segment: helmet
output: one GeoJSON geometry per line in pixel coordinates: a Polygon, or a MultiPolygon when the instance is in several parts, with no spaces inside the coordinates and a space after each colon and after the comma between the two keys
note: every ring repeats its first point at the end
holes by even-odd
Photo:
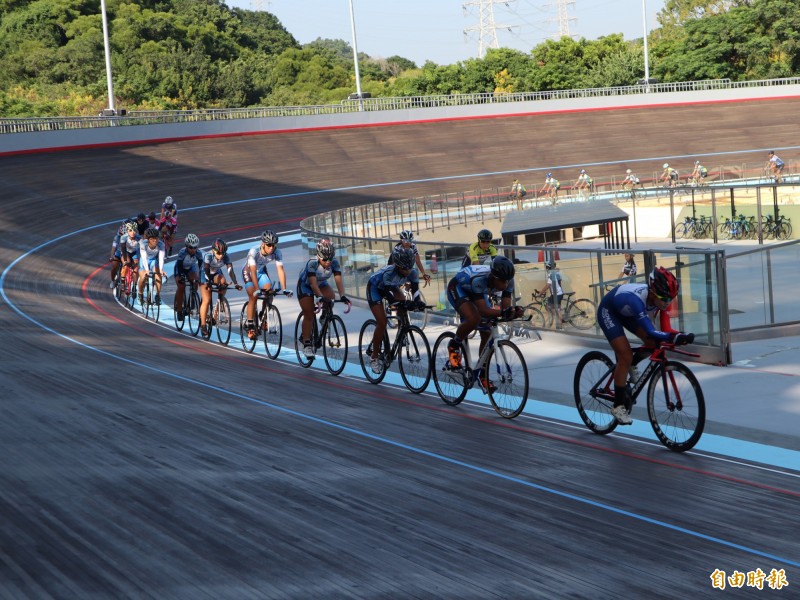
{"type": "Polygon", "coordinates": [[[632,170],[631,169],[627,169],[626,172],[626,174],[631,174],[632,172],[632,170]]]}
{"type": "Polygon", "coordinates": [[[399,238],[401,241],[405,241],[410,242],[414,240],[414,235],[412,234],[414,233],[409,230],[404,230],[399,234],[399,238]]]}
{"type": "Polygon", "coordinates": [[[125,223],[125,227],[128,232],[136,232],[138,228],[137,227],[135,223],[129,220],[128,219],[125,223]]]}
{"type": "Polygon", "coordinates": [[[663,300],[672,300],[677,296],[679,288],[679,282],[672,273],[663,267],[658,267],[653,270],[649,276],[649,286],[651,291],[658,297],[663,300]]]}
{"type": "Polygon", "coordinates": [[[319,259],[328,261],[333,259],[335,255],[335,247],[333,243],[327,239],[323,239],[317,244],[316,249],[317,256],[319,259]]]}
{"type": "Polygon", "coordinates": [[[669,168],[669,164],[668,163],[664,163],[662,168],[667,169],[665,168],[669,168]]]}
{"type": "Polygon", "coordinates": [[[151,212],[148,216],[148,219],[151,220],[155,220],[156,218],[156,214],[155,212],[151,212]]]}
{"type": "Polygon", "coordinates": [[[549,261],[544,263],[545,268],[551,270],[555,268],[556,267],[556,263],[553,261],[549,261]]]}
{"type": "Polygon", "coordinates": [[[552,173],[550,172],[548,172],[546,176],[548,178],[552,177],[552,173]]]}
{"type": "Polygon", "coordinates": [[[158,230],[155,228],[151,227],[145,230],[145,237],[148,239],[158,238],[159,234],[158,230]]]}
{"type": "Polygon", "coordinates": [[[700,163],[699,159],[698,161],[695,162],[695,165],[699,165],[700,163]]]}
{"type": "Polygon", "coordinates": [[[415,259],[414,251],[410,248],[396,247],[392,253],[392,263],[397,267],[404,269],[412,269],[414,265],[415,259]]]}
{"type": "Polygon", "coordinates": [[[175,205],[172,197],[168,195],[168,196],[165,197],[164,204],[166,207],[170,208],[175,205]]]}
{"type": "Polygon", "coordinates": [[[212,250],[220,254],[224,255],[227,251],[227,244],[222,238],[217,238],[212,246],[212,250]]]}
{"type": "Polygon", "coordinates": [[[507,257],[500,255],[492,258],[490,274],[497,279],[505,281],[510,281],[515,276],[515,268],[512,262],[507,257]]]}
{"type": "Polygon", "coordinates": [[[142,220],[142,221],[146,219],[146,215],[143,213],[141,212],[137,215],[136,220],[142,220]]]}
{"type": "Polygon", "coordinates": [[[584,174],[587,172],[583,169],[581,169],[580,172],[580,174],[584,174]]]}
{"type": "Polygon", "coordinates": [[[275,232],[271,230],[265,230],[261,236],[261,242],[270,245],[277,245],[279,238],[275,232]]]}
{"type": "Polygon", "coordinates": [[[477,237],[479,241],[490,241],[494,238],[492,232],[487,229],[483,229],[478,232],[477,237]]]}
{"type": "Polygon", "coordinates": [[[185,238],[184,243],[187,248],[197,248],[200,242],[198,236],[190,232],[185,238]]]}

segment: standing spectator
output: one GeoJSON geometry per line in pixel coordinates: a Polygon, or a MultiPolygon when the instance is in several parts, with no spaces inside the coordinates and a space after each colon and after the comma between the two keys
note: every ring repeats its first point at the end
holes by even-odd
{"type": "Polygon", "coordinates": [[[638,270],[635,260],[634,254],[630,253],[624,253],[624,259],[625,261],[621,272],[619,273],[618,278],[622,278],[626,277],[631,279],[637,274],[638,270]]]}

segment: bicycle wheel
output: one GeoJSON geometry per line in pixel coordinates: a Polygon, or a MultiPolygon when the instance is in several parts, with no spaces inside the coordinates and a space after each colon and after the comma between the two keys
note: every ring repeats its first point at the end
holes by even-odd
{"type": "Polygon", "coordinates": [[[585,425],[593,432],[602,435],[612,432],[618,424],[616,419],[611,413],[613,406],[613,374],[614,364],[612,360],[602,352],[592,351],[583,356],[578,363],[574,377],[574,397],[578,411],[585,425]]]}
{"type": "Polygon", "coordinates": [[[430,349],[429,343],[421,328],[413,325],[404,332],[399,346],[398,359],[400,374],[407,388],[414,393],[420,393],[425,390],[431,378],[430,349]]]}
{"type": "Polygon", "coordinates": [[[507,340],[499,340],[487,359],[486,372],[489,380],[488,395],[494,410],[502,417],[510,419],[519,415],[523,410],[526,404],[529,390],[529,378],[526,363],[522,354],[515,344],[507,340]]]}
{"type": "Polygon", "coordinates": [[[145,278],[143,293],[143,302],[141,308],[142,312],[146,319],[150,319],[152,314],[153,304],[153,300],[151,290],[150,277],[145,278]]]}
{"type": "Polygon", "coordinates": [[[686,231],[685,224],[683,222],[677,223],[674,228],[674,234],[676,239],[680,239],[684,237],[686,231]]]}
{"type": "Polygon", "coordinates": [[[184,314],[184,319],[180,320],[178,317],[178,311],[174,311],[174,323],[177,331],[182,331],[186,323],[187,302],[190,298],[191,290],[189,286],[185,286],[184,291],[184,298],[180,309],[184,314]]]}
{"type": "Polygon", "coordinates": [[[568,306],[565,320],[570,323],[577,329],[586,330],[593,328],[596,323],[596,308],[593,302],[587,299],[579,299],[571,302],[568,306]]]}
{"type": "Polygon", "coordinates": [[[374,373],[370,365],[372,352],[372,342],[377,324],[374,319],[368,319],[362,326],[359,335],[359,360],[361,367],[366,379],[373,384],[378,384],[384,379],[387,370],[385,357],[389,356],[389,341],[388,334],[384,331],[383,346],[382,350],[379,354],[379,361],[382,366],[379,373],[374,373]]]}
{"type": "Polygon", "coordinates": [[[264,345],[267,356],[272,359],[277,359],[282,345],[282,322],[280,313],[277,307],[273,305],[269,305],[261,323],[264,345]]]}
{"type": "MultiPolygon", "coordinates": [[[[413,326],[419,327],[421,330],[425,328],[428,320],[428,309],[425,309],[421,311],[409,311],[408,314],[410,324],[413,326]]],[[[421,291],[420,291],[418,299],[424,303],[427,304],[423,295],[421,291]]]]}
{"type": "Polygon", "coordinates": [[[161,305],[160,300],[160,291],[157,292],[158,288],[157,289],[154,284],[151,288],[151,294],[150,298],[152,302],[152,308],[151,313],[155,322],[158,322],[160,317],[160,309],[161,305]],[[155,297],[158,292],[159,297],[158,302],[155,301],[155,297]]]}
{"type": "Polygon", "coordinates": [[[247,321],[247,314],[248,302],[245,302],[242,307],[240,315],[239,328],[240,326],[240,340],[243,348],[247,353],[252,353],[256,343],[256,339],[250,339],[247,334],[247,329],[246,325],[247,321]]]}
{"type": "Polygon", "coordinates": [[[532,305],[528,305],[524,310],[524,317],[526,320],[529,316],[531,320],[524,322],[524,328],[542,329],[546,327],[546,322],[545,317],[542,311],[532,305]]]}
{"type": "Polygon", "coordinates": [[[205,329],[201,329],[201,338],[205,340],[210,340],[214,326],[213,324],[214,322],[212,317],[213,313],[214,306],[212,302],[209,302],[206,310],[205,329]]]}
{"type": "Polygon", "coordinates": [[[328,322],[324,338],[320,340],[322,344],[323,355],[327,367],[330,373],[335,376],[342,372],[347,362],[348,346],[347,334],[344,322],[339,315],[333,315],[328,322]]]}
{"type": "Polygon", "coordinates": [[[231,331],[231,317],[230,304],[226,297],[218,297],[215,312],[217,338],[220,344],[227,345],[230,339],[231,331]]]}
{"type": "MultiPolygon", "coordinates": [[[[434,344],[431,367],[433,380],[438,393],[445,403],[453,406],[459,404],[464,398],[469,387],[469,380],[466,374],[468,367],[463,366],[458,368],[451,368],[448,345],[454,337],[454,332],[446,332],[441,334],[434,344]]],[[[462,360],[464,356],[464,350],[462,345],[462,360]]]]}
{"type": "Polygon", "coordinates": [[[200,295],[198,291],[192,291],[191,293],[187,292],[189,301],[188,305],[185,303],[185,319],[188,324],[188,331],[193,336],[197,335],[199,328],[200,295]]]}
{"type": "MultiPolygon", "coordinates": [[[[302,341],[302,323],[304,315],[301,311],[296,321],[294,332],[294,346],[296,355],[299,363],[302,367],[307,368],[313,363],[315,357],[306,357],[304,351],[304,345],[302,341]]],[[[312,334],[314,340],[317,338],[317,325],[315,317],[312,334]]]]}
{"type": "Polygon", "coordinates": [[[792,229],[791,224],[784,222],[777,227],[775,237],[779,240],[786,240],[791,237],[792,229]]]}
{"type": "Polygon", "coordinates": [[[663,445],[674,452],[684,452],[695,446],[702,434],[705,422],[705,406],[703,393],[699,383],[693,373],[684,364],[674,361],[668,361],[664,366],[657,368],[650,380],[647,397],[647,405],[648,415],[654,432],[663,445]]]}

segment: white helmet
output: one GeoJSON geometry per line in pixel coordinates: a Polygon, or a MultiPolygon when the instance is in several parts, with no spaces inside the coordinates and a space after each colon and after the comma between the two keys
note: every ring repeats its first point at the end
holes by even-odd
{"type": "Polygon", "coordinates": [[[667,169],[665,168],[669,168],[669,164],[668,163],[664,163],[663,167],[661,168],[667,169]]]}
{"type": "Polygon", "coordinates": [[[631,174],[632,172],[632,170],[631,169],[627,169],[626,172],[626,174],[631,174]]]}

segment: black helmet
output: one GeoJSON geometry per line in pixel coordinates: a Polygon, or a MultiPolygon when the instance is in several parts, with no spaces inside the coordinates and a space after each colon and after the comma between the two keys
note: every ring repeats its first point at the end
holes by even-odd
{"type": "Polygon", "coordinates": [[[414,240],[414,235],[412,234],[414,233],[409,230],[404,230],[399,234],[399,238],[401,241],[410,242],[414,240]]]}
{"type": "Polygon", "coordinates": [[[261,241],[266,244],[271,245],[277,245],[279,240],[278,235],[274,231],[270,230],[265,230],[261,236],[261,241]]]}
{"type": "Polygon", "coordinates": [[[149,220],[155,220],[156,218],[156,213],[153,211],[152,213],[151,211],[148,217],[149,220]]]}
{"type": "Polygon", "coordinates": [[[136,220],[144,221],[146,219],[146,215],[142,212],[141,212],[137,215],[136,220]]]}
{"type": "Polygon", "coordinates": [[[494,238],[492,232],[487,229],[483,229],[478,232],[477,237],[479,241],[490,241],[494,238]]]}
{"type": "Polygon", "coordinates": [[[515,268],[512,262],[506,256],[499,255],[494,257],[491,263],[491,275],[497,279],[505,281],[509,281],[514,278],[515,272],[515,268]]]}
{"type": "Polygon", "coordinates": [[[392,261],[395,266],[404,269],[412,269],[414,265],[415,259],[413,250],[410,248],[403,248],[402,246],[394,249],[392,253],[392,261]]]}
{"type": "Polygon", "coordinates": [[[150,239],[154,238],[158,238],[159,234],[158,230],[155,228],[151,227],[145,230],[145,238],[150,239]]]}

